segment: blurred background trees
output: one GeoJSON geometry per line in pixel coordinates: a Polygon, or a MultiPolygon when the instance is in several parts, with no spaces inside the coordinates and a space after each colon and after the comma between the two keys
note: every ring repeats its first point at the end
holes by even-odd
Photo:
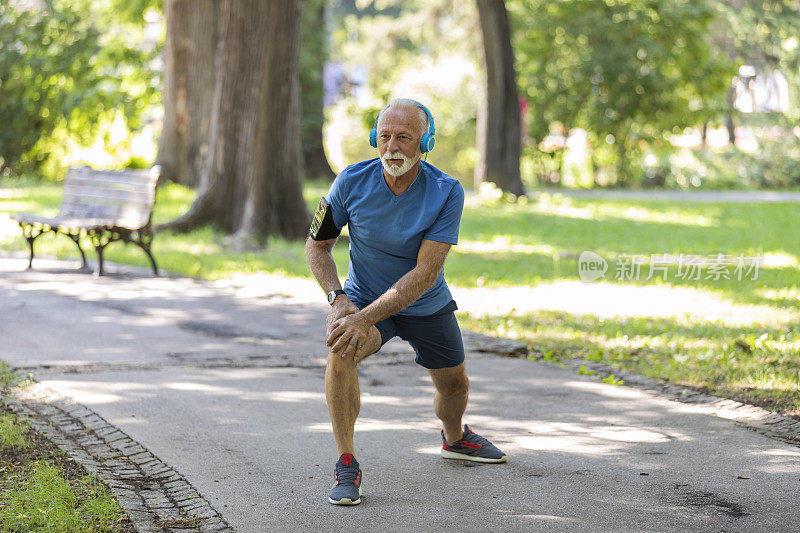
{"type": "Polygon", "coordinates": [[[157,37],[146,32],[146,13],[158,5],[157,0],[109,0],[100,4],[89,0],[40,0],[36,2],[0,1],[0,175],[40,172],[49,177],[60,177],[66,164],[76,163],[81,159],[83,150],[99,143],[109,150],[101,164],[144,166],[151,162],[132,158],[130,145],[134,140],[128,132],[144,128],[150,112],[160,104],[160,82],[158,62],[157,37]],[[124,136],[112,135],[112,125],[124,124],[124,136]]]}
{"type": "MultiPolygon", "coordinates": [[[[299,138],[288,143],[301,151],[294,175],[329,180],[349,163],[376,156],[366,139],[376,113],[389,98],[406,95],[426,103],[436,119],[437,146],[427,159],[469,185],[484,178],[517,195],[525,187],[800,188],[800,0],[475,0],[293,0],[300,9],[298,66],[281,87],[299,86],[299,138]]],[[[0,175],[60,178],[67,166],[87,163],[102,168],[162,164],[170,180],[200,188],[213,146],[211,128],[218,69],[220,2],[207,0],[10,0],[0,4],[0,175]]],[[[274,49],[293,54],[291,39],[264,34],[274,49]]],[[[241,68],[267,68],[246,61],[241,68]]],[[[223,223],[233,233],[238,225],[223,223]]]]}

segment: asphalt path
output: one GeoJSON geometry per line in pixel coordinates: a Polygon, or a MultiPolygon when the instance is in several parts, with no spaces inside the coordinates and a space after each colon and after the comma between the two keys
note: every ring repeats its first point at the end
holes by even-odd
{"type": "Polygon", "coordinates": [[[439,423],[432,411],[433,386],[425,371],[413,363],[413,352],[397,340],[359,366],[363,408],[356,428],[356,454],[363,470],[364,503],[352,509],[327,504],[336,454],[323,394],[325,305],[322,294],[270,278],[252,285],[171,277],[153,278],[130,267],[102,279],[71,271],[72,263],[38,260],[36,271],[25,271],[24,257],[0,258],[0,359],[35,375],[35,393],[68,398],[94,411],[185,477],[236,532],[360,530],[379,531],[797,531],[800,520],[800,448],[753,432],[706,409],[633,388],[606,384],[553,365],[496,355],[508,347],[467,333],[467,367],[473,387],[465,421],[509,454],[508,464],[479,465],[440,458],[439,423]]]}

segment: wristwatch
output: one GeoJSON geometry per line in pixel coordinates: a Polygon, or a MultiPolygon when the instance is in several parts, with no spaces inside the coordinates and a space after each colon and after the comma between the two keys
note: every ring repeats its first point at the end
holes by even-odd
{"type": "Polygon", "coordinates": [[[346,294],[345,291],[341,290],[342,289],[339,289],[331,291],[327,294],[327,299],[329,304],[332,306],[337,296],[340,295],[346,294]]]}

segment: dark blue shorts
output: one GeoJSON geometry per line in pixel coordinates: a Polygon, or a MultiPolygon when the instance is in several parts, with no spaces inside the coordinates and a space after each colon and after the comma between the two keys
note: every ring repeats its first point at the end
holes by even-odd
{"type": "MultiPolygon", "coordinates": [[[[454,367],[465,361],[465,355],[461,333],[454,312],[457,308],[456,302],[452,299],[448,304],[433,314],[422,316],[406,316],[394,315],[375,324],[381,336],[381,346],[397,335],[412,346],[416,353],[415,362],[428,369],[436,369],[454,367]]],[[[354,302],[359,308],[363,308],[362,302],[354,302]]]]}

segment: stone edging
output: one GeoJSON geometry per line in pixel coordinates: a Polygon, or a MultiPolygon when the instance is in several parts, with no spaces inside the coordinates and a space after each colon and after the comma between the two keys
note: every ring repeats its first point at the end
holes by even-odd
{"type": "Polygon", "coordinates": [[[13,396],[5,396],[2,401],[15,413],[26,417],[33,429],[62,449],[72,459],[94,474],[108,487],[131,520],[138,533],[228,532],[234,530],[185,478],[119,429],[88,408],[38,384],[26,387],[12,389],[13,396]]]}

